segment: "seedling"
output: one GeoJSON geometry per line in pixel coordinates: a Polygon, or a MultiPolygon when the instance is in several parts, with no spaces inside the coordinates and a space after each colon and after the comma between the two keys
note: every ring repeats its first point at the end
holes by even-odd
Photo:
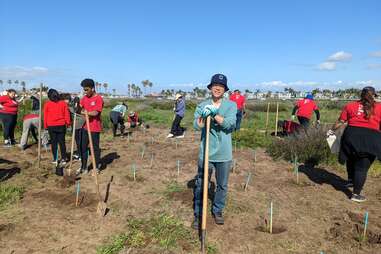
{"type": "Polygon", "coordinates": [[[153,146],[154,142],[154,137],[152,135],[151,139],[151,143],[153,146]]]}
{"type": "Polygon", "coordinates": [[[296,154],[294,157],[294,172],[296,175],[296,183],[299,184],[299,171],[298,162],[298,158],[296,154]]]}
{"type": "Polygon", "coordinates": [[[252,175],[251,172],[249,172],[247,178],[244,188],[245,192],[247,189],[252,175]]]}
{"type": "Polygon", "coordinates": [[[80,186],[80,181],[77,181],[76,191],[76,195],[75,206],[78,207],[79,205],[79,200],[80,186]]]}
{"type": "Polygon", "coordinates": [[[136,164],[134,163],[133,162],[132,166],[133,178],[135,182],[136,180],[136,164]]]}
{"type": "Polygon", "coordinates": [[[143,144],[141,154],[141,159],[143,159],[145,154],[145,147],[143,144]]]}
{"type": "Polygon", "coordinates": [[[270,207],[270,216],[269,229],[269,233],[272,234],[273,228],[273,203],[271,200],[270,207]]]}
{"type": "Polygon", "coordinates": [[[258,162],[257,161],[257,157],[256,150],[255,149],[251,150],[253,151],[253,155],[254,163],[258,162]]]}
{"type": "Polygon", "coordinates": [[[150,163],[150,167],[151,169],[153,165],[154,155],[152,152],[151,157],[150,163]]]}

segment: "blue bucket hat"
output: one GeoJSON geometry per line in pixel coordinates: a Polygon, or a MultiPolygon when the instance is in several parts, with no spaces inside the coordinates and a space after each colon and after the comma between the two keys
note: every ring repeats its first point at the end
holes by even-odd
{"type": "Polygon", "coordinates": [[[306,95],[306,99],[308,99],[313,100],[314,98],[312,94],[310,93],[306,95]]]}
{"type": "Polygon", "coordinates": [[[210,90],[213,85],[215,84],[219,84],[224,86],[225,88],[225,92],[229,90],[228,86],[227,85],[227,77],[225,75],[221,74],[216,74],[212,76],[210,84],[206,87],[210,90]]]}

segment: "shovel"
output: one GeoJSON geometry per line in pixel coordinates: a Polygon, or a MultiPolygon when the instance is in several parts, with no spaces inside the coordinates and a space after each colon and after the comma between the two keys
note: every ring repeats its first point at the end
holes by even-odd
{"type": "Polygon", "coordinates": [[[99,200],[97,208],[97,212],[100,216],[104,217],[107,211],[107,206],[103,199],[101,195],[100,190],[98,179],[98,173],[96,172],[97,168],[94,151],[93,143],[90,128],[89,117],[87,111],[85,111],[86,124],[87,128],[90,149],[92,162],[93,168],[94,173],[93,174],[95,180],[96,190],[99,200]]]}
{"type": "Polygon", "coordinates": [[[202,214],[201,235],[201,253],[205,253],[206,231],[206,219],[207,213],[208,191],[208,187],[209,175],[208,177],[209,169],[209,138],[210,126],[211,118],[209,115],[206,120],[206,133],[205,146],[204,161],[204,165],[203,186],[203,195],[202,210],[202,214]]]}
{"type": "Polygon", "coordinates": [[[74,143],[75,139],[75,128],[77,115],[78,114],[74,113],[74,117],[73,121],[72,130],[71,149],[69,166],[68,171],[68,173],[64,175],[63,181],[63,185],[68,186],[75,184],[76,178],[76,176],[75,175],[71,175],[71,171],[72,167],[73,159],[74,143]]]}

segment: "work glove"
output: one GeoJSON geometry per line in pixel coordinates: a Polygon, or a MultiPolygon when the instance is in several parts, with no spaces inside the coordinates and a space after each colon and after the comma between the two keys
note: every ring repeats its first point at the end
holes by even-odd
{"type": "Polygon", "coordinates": [[[209,116],[213,117],[217,114],[218,110],[219,109],[212,105],[206,105],[202,111],[201,117],[202,116],[203,118],[207,118],[209,116]]]}
{"type": "Polygon", "coordinates": [[[330,129],[331,130],[328,130],[326,134],[327,136],[328,137],[336,134],[335,133],[334,131],[330,129]]]}
{"type": "Polygon", "coordinates": [[[295,119],[295,115],[292,115],[291,118],[293,122],[295,119]]]}

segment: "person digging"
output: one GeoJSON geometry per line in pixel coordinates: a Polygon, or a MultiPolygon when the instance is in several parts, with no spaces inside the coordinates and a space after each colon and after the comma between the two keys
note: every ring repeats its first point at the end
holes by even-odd
{"type": "Polygon", "coordinates": [[[209,179],[209,183],[211,174],[215,171],[216,185],[216,190],[212,206],[212,214],[217,225],[224,225],[223,211],[228,189],[228,181],[232,158],[232,140],[231,135],[235,128],[237,107],[235,103],[224,98],[224,93],[229,90],[226,76],[222,74],[215,74],[212,78],[210,83],[207,87],[211,92],[212,98],[203,102],[198,105],[194,114],[194,128],[197,130],[202,130],[201,135],[201,141],[199,149],[198,166],[198,171],[195,178],[194,197],[194,220],[192,226],[195,229],[199,229],[202,210],[202,206],[207,204],[202,204],[202,192],[204,169],[204,157],[206,133],[205,120],[209,115],[211,118],[209,137],[209,146],[208,155],[209,161],[208,165],[209,179]]]}

